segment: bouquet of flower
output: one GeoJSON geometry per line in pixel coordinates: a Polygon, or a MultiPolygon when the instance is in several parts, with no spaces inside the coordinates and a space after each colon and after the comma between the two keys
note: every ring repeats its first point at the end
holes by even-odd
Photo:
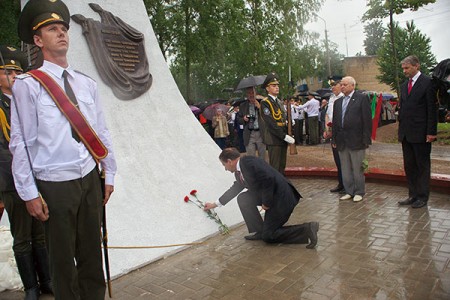
{"type": "MultiPolygon", "coordinates": [[[[219,226],[219,230],[223,235],[228,234],[229,234],[229,229],[227,225],[222,222],[220,218],[217,214],[213,209],[209,209],[211,210],[204,211],[207,213],[207,217],[215,221],[219,226]]],[[[203,210],[205,207],[204,203],[197,197],[197,190],[192,190],[190,193],[191,196],[195,198],[195,201],[190,199],[189,195],[184,197],[184,202],[188,203],[189,202],[193,203],[198,207],[203,210]]]]}

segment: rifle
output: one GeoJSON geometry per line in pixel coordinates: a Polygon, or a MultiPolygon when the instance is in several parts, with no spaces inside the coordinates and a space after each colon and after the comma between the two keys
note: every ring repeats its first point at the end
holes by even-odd
{"type": "MultiPolygon", "coordinates": [[[[106,220],[106,205],[103,205],[102,229],[102,239],[104,255],[105,266],[108,291],[109,298],[112,298],[112,290],[110,272],[109,262],[108,247],[108,238],[106,220]]],[[[105,194],[105,175],[104,171],[100,171],[100,177],[102,192],[102,196],[104,200],[105,194]]]]}
{"type": "MultiPolygon", "coordinates": [[[[287,121],[288,125],[287,123],[288,136],[292,136],[292,117],[291,104],[288,98],[288,101],[286,105],[287,121]]],[[[294,144],[289,144],[289,154],[292,155],[296,155],[298,154],[295,142],[294,144]]]]}

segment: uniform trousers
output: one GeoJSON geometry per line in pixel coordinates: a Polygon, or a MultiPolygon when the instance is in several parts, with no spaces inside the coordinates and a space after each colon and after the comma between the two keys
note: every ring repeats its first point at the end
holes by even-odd
{"type": "Polygon", "coordinates": [[[362,167],[362,163],[365,157],[365,149],[359,150],[353,150],[346,147],[341,151],[339,151],[339,156],[341,164],[342,176],[344,188],[347,194],[365,196],[365,182],[364,171],[362,167]]]}
{"type": "Polygon", "coordinates": [[[431,166],[430,156],[431,152],[431,143],[409,143],[405,138],[402,142],[403,157],[404,163],[404,168],[408,184],[409,197],[427,202],[429,197],[429,189],[431,166]]]}
{"type": "Polygon", "coordinates": [[[315,145],[319,143],[319,125],[318,116],[311,116],[313,117],[308,117],[308,121],[309,127],[308,125],[309,143],[311,145],[315,145]]]}
{"type": "Polygon", "coordinates": [[[283,144],[285,145],[267,145],[269,160],[269,164],[274,168],[284,175],[285,173],[286,162],[287,156],[287,143],[283,144]]]}
{"type": "Polygon", "coordinates": [[[262,239],[268,243],[287,243],[304,244],[308,243],[310,235],[310,224],[306,223],[295,225],[283,226],[289,219],[295,206],[288,208],[286,207],[281,210],[276,207],[272,207],[265,211],[264,221],[257,207],[262,205],[262,200],[254,193],[250,191],[241,193],[237,198],[237,201],[243,217],[249,232],[258,232],[262,234],[262,239]]]}
{"type": "Polygon", "coordinates": [[[6,211],[8,212],[11,234],[13,238],[13,251],[16,256],[22,256],[32,254],[32,248],[38,249],[45,248],[45,239],[44,224],[40,221],[34,218],[28,213],[25,202],[19,196],[16,191],[11,191],[9,192],[1,192],[0,196],[4,203],[6,211]]]}
{"type": "Polygon", "coordinates": [[[337,148],[332,147],[332,151],[335,164],[337,168],[338,174],[338,181],[339,187],[344,187],[343,182],[342,175],[341,160],[340,162],[339,152],[337,149],[337,148]]]}
{"type": "Polygon", "coordinates": [[[47,246],[49,251],[51,276],[53,281],[53,288],[56,300],[95,300],[104,299],[105,293],[105,283],[102,265],[101,240],[102,194],[98,171],[94,168],[89,174],[82,178],[60,182],[53,182],[37,180],[38,187],[49,208],[49,218],[45,223],[47,246]]]}

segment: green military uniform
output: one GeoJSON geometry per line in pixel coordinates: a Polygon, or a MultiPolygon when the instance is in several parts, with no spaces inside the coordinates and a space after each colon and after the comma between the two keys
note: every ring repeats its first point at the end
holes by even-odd
{"type": "MultiPolygon", "coordinates": [[[[286,117],[286,112],[283,105],[279,99],[275,99],[270,95],[261,101],[261,117],[264,123],[263,140],[267,147],[268,151],[270,165],[281,173],[283,174],[286,166],[287,152],[288,143],[284,139],[287,134],[286,117]]],[[[267,77],[262,87],[264,88],[271,84],[278,84],[277,76],[273,73],[270,73],[267,77]]]]}
{"type": "Polygon", "coordinates": [[[26,293],[25,299],[38,299],[40,293],[39,288],[44,293],[52,293],[51,281],[48,266],[48,256],[45,241],[45,236],[44,227],[42,222],[34,218],[28,213],[25,203],[19,196],[15,188],[11,169],[12,159],[12,155],[9,150],[10,130],[10,115],[11,95],[7,96],[5,93],[10,91],[3,84],[12,85],[7,79],[7,72],[13,72],[22,73],[23,69],[26,65],[26,58],[24,54],[13,47],[4,46],[0,46],[0,51],[2,55],[4,64],[0,65],[2,79],[2,92],[0,102],[0,121],[1,125],[0,142],[0,198],[4,203],[5,208],[8,213],[11,233],[13,237],[13,250],[18,268],[26,293]],[[37,275],[39,275],[39,280],[40,284],[38,285],[37,275]]]}

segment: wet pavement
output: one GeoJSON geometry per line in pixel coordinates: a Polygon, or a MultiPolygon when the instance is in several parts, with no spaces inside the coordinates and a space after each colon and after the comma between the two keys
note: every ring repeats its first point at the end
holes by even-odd
{"type": "MultiPolygon", "coordinates": [[[[242,237],[247,234],[246,227],[241,225],[233,229],[228,236],[217,235],[198,245],[143,267],[113,281],[113,299],[319,299],[450,299],[450,195],[436,192],[431,193],[428,207],[417,209],[397,206],[397,201],[405,199],[407,188],[402,185],[390,185],[368,182],[366,187],[367,193],[362,202],[338,201],[339,196],[327,191],[337,183],[334,179],[298,178],[292,180],[304,197],[303,201],[297,206],[288,224],[315,221],[320,221],[319,240],[317,248],[313,250],[306,249],[304,245],[268,245],[261,241],[247,241],[242,237]]],[[[0,299],[23,299],[23,292],[2,292],[0,299]]],[[[40,299],[54,299],[48,296],[40,299]]],[[[130,250],[109,250],[114,251],[134,251],[130,250]]]]}

